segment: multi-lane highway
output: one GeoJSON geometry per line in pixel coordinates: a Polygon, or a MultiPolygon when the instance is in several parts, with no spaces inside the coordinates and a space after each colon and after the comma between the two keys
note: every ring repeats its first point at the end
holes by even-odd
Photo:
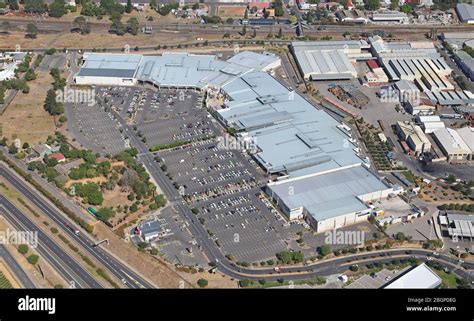
{"type": "Polygon", "coordinates": [[[0,244],[0,256],[7,266],[11,269],[13,273],[18,279],[24,288],[31,289],[36,287],[35,285],[23,269],[3,244],[0,244]]]}
{"type": "Polygon", "coordinates": [[[0,163],[0,175],[3,177],[32,203],[35,205],[57,225],[63,232],[67,236],[76,240],[79,245],[89,254],[99,262],[109,271],[120,280],[124,280],[124,285],[129,288],[155,288],[155,286],[111,254],[107,251],[99,246],[95,247],[93,245],[95,241],[88,236],[87,233],[81,233],[78,235],[68,226],[74,226],[74,224],[62,214],[56,208],[43,198],[20,178],[15,175],[4,165],[0,163]]]}
{"type": "Polygon", "coordinates": [[[100,288],[103,286],[80,265],[70,255],[45,233],[22,212],[4,196],[0,194],[0,212],[17,231],[28,232],[36,232],[38,237],[36,250],[42,259],[44,259],[71,285],[78,288],[100,288]]]}

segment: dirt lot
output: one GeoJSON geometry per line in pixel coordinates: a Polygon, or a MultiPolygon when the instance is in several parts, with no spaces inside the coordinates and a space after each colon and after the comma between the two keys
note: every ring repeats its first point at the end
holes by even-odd
{"type": "Polygon", "coordinates": [[[10,140],[18,138],[23,142],[27,142],[31,145],[47,140],[48,135],[54,134],[55,127],[53,117],[48,114],[43,108],[43,104],[49,85],[52,81],[51,76],[47,73],[36,71],[37,79],[28,83],[30,90],[29,94],[18,93],[10,105],[0,117],[1,134],[10,140]]]}
{"type": "Polygon", "coordinates": [[[439,183],[434,181],[424,187],[419,194],[422,199],[428,202],[439,203],[439,204],[450,203],[458,203],[463,204],[468,203],[468,204],[472,203],[469,198],[465,196],[461,193],[454,190],[445,184],[439,183]]]}
{"type": "Polygon", "coordinates": [[[231,18],[239,17],[243,17],[246,9],[247,8],[243,6],[241,7],[232,6],[222,5],[218,7],[218,15],[222,18],[233,17],[231,18]]]}
{"type": "Polygon", "coordinates": [[[95,48],[123,48],[125,44],[129,44],[132,48],[135,46],[149,46],[155,44],[171,44],[188,42],[196,39],[191,35],[182,33],[166,32],[168,33],[158,31],[151,35],[139,34],[136,36],[129,34],[122,36],[118,36],[110,34],[106,30],[90,35],[86,35],[74,34],[67,32],[51,34],[39,34],[36,39],[26,39],[23,32],[12,32],[8,35],[0,35],[0,47],[14,49],[17,43],[23,48],[75,48],[80,47],[92,49],[95,48]]]}

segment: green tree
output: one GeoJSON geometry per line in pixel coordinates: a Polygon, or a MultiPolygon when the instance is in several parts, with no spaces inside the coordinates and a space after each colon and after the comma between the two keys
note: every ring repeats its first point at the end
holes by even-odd
{"type": "Polygon", "coordinates": [[[135,35],[137,35],[139,30],[139,23],[137,18],[135,17],[131,17],[133,18],[128,19],[127,24],[127,31],[132,34],[135,35]]]}
{"type": "Polygon", "coordinates": [[[132,11],[132,4],[131,0],[127,0],[126,6],[125,8],[125,12],[127,13],[131,13],[132,11]]]}
{"type": "Polygon", "coordinates": [[[33,23],[28,23],[26,29],[26,37],[30,38],[34,38],[33,39],[37,37],[38,30],[35,24],[33,23]]]}
{"type": "Polygon", "coordinates": [[[52,88],[47,91],[47,95],[45,99],[44,105],[44,109],[51,115],[59,115],[63,113],[64,112],[64,108],[63,104],[57,101],[55,92],[52,88]]]}
{"type": "Polygon", "coordinates": [[[34,254],[30,254],[32,255],[28,256],[27,260],[30,264],[35,265],[36,265],[39,259],[39,256],[34,254]]]}
{"type": "Polygon", "coordinates": [[[84,16],[79,16],[75,18],[73,22],[71,31],[78,31],[82,34],[89,34],[91,30],[90,28],[90,24],[89,24],[84,16]]]}
{"type": "Polygon", "coordinates": [[[19,10],[19,5],[18,0],[9,0],[9,7],[10,9],[16,11],[14,10],[19,10]]]}
{"type": "Polygon", "coordinates": [[[275,10],[275,16],[280,17],[284,15],[283,3],[282,0],[276,0],[273,2],[273,6],[275,10]]]}
{"type": "Polygon", "coordinates": [[[279,260],[284,264],[288,264],[292,259],[292,256],[290,252],[286,251],[281,251],[283,252],[280,252],[276,255],[279,260]]]}
{"type": "Polygon", "coordinates": [[[20,244],[18,247],[18,252],[24,255],[27,253],[28,253],[29,247],[28,249],[28,245],[24,244],[20,244]]]}
{"type": "Polygon", "coordinates": [[[380,8],[380,0],[367,0],[366,3],[366,7],[367,9],[372,11],[377,10],[380,8]]]}
{"type": "Polygon", "coordinates": [[[320,256],[321,254],[323,257],[329,255],[331,253],[331,249],[329,245],[322,245],[319,249],[320,256]]]}
{"type": "Polygon", "coordinates": [[[63,16],[66,12],[65,4],[64,0],[54,0],[53,3],[50,4],[48,14],[50,17],[59,18],[63,16]]]}
{"type": "Polygon", "coordinates": [[[203,288],[207,286],[208,284],[208,280],[202,278],[198,280],[197,283],[199,286],[199,287],[203,288]]]}
{"type": "Polygon", "coordinates": [[[112,208],[108,207],[103,207],[98,210],[97,213],[98,218],[104,221],[108,221],[111,218],[115,216],[115,212],[112,208]]]}

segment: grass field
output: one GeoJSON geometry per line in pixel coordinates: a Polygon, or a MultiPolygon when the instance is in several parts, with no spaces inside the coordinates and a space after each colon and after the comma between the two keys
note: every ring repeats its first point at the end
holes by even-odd
{"type": "Polygon", "coordinates": [[[457,288],[458,284],[455,274],[451,273],[446,273],[445,271],[436,269],[434,270],[442,280],[442,287],[445,288],[457,288]]]}
{"type": "Polygon", "coordinates": [[[48,114],[43,108],[43,104],[47,91],[50,87],[49,85],[52,81],[51,76],[47,73],[37,71],[37,79],[28,83],[30,90],[29,94],[18,93],[14,99],[5,111],[0,117],[0,136],[4,136],[11,141],[16,138],[20,139],[22,143],[27,141],[30,145],[45,141],[48,135],[54,134],[55,129],[53,117],[48,114]]]}

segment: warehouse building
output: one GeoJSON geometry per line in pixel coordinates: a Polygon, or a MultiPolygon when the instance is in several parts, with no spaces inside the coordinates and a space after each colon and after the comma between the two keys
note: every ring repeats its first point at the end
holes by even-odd
{"type": "Polygon", "coordinates": [[[394,23],[405,24],[409,22],[409,19],[406,13],[395,11],[384,11],[382,12],[374,12],[372,16],[372,21],[375,23],[394,23]]]}
{"type": "Polygon", "coordinates": [[[445,125],[443,121],[441,121],[440,117],[436,115],[427,116],[419,115],[415,118],[418,125],[419,123],[423,129],[425,134],[429,134],[434,132],[435,130],[440,129],[445,127],[445,125]]]}
{"type": "Polygon", "coordinates": [[[432,270],[424,263],[419,265],[396,278],[383,287],[386,289],[434,289],[439,287],[442,283],[442,279],[432,270]]]}
{"type": "Polygon", "coordinates": [[[422,97],[417,101],[407,101],[404,103],[404,107],[406,111],[412,115],[416,116],[417,115],[432,115],[435,113],[436,109],[432,101],[429,99],[422,97]]]}
{"type": "Polygon", "coordinates": [[[472,5],[465,3],[458,3],[456,6],[456,11],[461,22],[469,24],[474,24],[474,8],[472,5]]]}
{"type": "Polygon", "coordinates": [[[431,144],[429,140],[423,132],[420,127],[410,122],[406,122],[398,121],[396,125],[397,131],[400,138],[404,140],[413,151],[418,155],[422,153],[429,152],[431,148],[431,144]]]}
{"type": "Polygon", "coordinates": [[[448,79],[452,70],[436,50],[432,42],[385,42],[380,36],[375,36],[368,39],[372,46],[372,53],[377,57],[379,62],[385,69],[389,78],[393,81],[404,80],[413,82],[419,87],[421,91],[429,90],[434,91],[451,90],[455,89],[448,79]]]}
{"type": "Polygon", "coordinates": [[[471,153],[468,157],[469,160],[474,160],[474,127],[473,127],[465,126],[467,127],[460,128],[456,130],[459,135],[468,147],[470,149],[471,153]]]}
{"type": "Polygon", "coordinates": [[[307,80],[341,80],[355,78],[358,76],[354,66],[356,59],[370,57],[370,54],[364,54],[361,48],[369,48],[368,44],[364,41],[324,41],[316,42],[293,42],[291,45],[291,50],[294,56],[302,76],[307,80]]]}
{"type": "Polygon", "coordinates": [[[394,192],[393,188],[384,182],[362,165],[358,165],[341,169],[317,173],[290,179],[269,183],[267,187],[267,192],[276,204],[280,206],[290,220],[305,218],[317,233],[339,228],[348,225],[367,220],[372,211],[367,202],[385,198],[394,192]]]}
{"type": "Polygon", "coordinates": [[[474,215],[461,212],[453,212],[449,211],[444,213],[446,215],[440,215],[439,220],[441,225],[447,227],[448,232],[449,236],[454,239],[461,240],[465,240],[474,241],[474,215]]]}
{"type": "Polygon", "coordinates": [[[457,50],[462,49],[464,44],[466,42],[474,39],[474,32],[445,32],[441,33],[441,38],[443,42],[451,47],[452,49],[457,50]]]}
{"type": "Polygon", "coordinates": [[[460,50],[455,53],[454,58],[456,62],[465,75],[472,81],[474,81],[474,58],[469,55],[464,51],[460,50]]]}
{"type": "Polygon", "coordinates": [[[446,157],[448,162],[460,162],[468,160],[472,154],[472,152],[469,147],[464,141],[457,131],[453,129],[449,128],[443,128],[437,130],[433,132],[433,136],[436,142],[446,157]]]}
{"type": "Polygon", "coordinates": [[[366,24],[370,21],[362,10],[355,9],[351,10],[343,9],[345,10],[340,10],[336,12],[337,21],[342,22],[366,24]]]}

